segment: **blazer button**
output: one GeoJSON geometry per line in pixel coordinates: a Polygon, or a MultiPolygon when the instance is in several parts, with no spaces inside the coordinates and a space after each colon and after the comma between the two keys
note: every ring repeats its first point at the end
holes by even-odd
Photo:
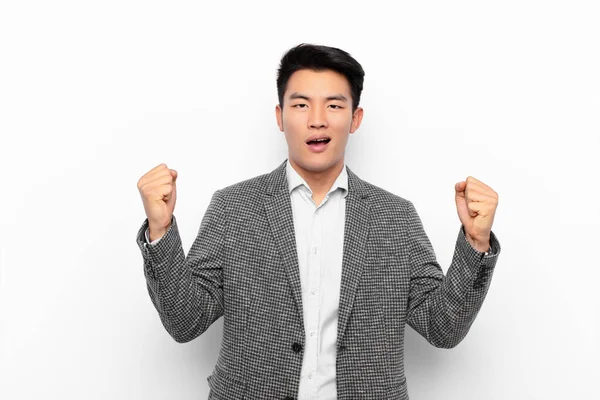
{"type": "Polygon", "coordinates": [[[299,353],[302,349],[302,345],[298,343],[293,343],[292,348],[293,351],[297,353],[299,353]]]}

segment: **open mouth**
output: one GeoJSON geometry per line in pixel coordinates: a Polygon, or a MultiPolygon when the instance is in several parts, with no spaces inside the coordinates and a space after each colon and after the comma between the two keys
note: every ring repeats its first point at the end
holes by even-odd
{"type": "Polygon", "coordinates": [[[315,153],[319,153],[323,152],[328,148],[328,144],[331,140],[331,138],[325,137],[321,138],[315,139],[314,140],[310,140],[306,142],[311,152],[315,153]]]}
{"type": "Polygon", "coordinates": [[[326,144],[330,142],[332,140],[329,138],[323,138],[325,139],[320,139],[308,141],[307,144],[311,145],[326,144]]]}

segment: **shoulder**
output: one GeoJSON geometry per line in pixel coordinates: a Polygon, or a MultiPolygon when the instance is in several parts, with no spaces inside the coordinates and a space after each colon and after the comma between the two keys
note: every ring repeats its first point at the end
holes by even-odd
{"type": "Polygon", "coordinates": [[[245,197],[263,193],[266,187],[269,173],[264,174],[253,177],[222,187],[219,191],[223,197],[228,198],[245,197]]]}
{"type": "Polygon", "coordinates": [[[366,193],[370,211],[370,218],[374,227],[378,227],[387,231],[391,229],[411,229],[415,224],[420,225],[420,218],[412,201],[404,197],[369,182],[361,181],[366,193]]]}
{"type": "Polygon", "coordinates": [[[372,210],[388,211],[392,211],[406,212],[413,208],[412,202],[406,198],[374,184],[364,180],[361,180],[368,197],[372,210]]]}
{"type": "Polygon", "coordinates": [[[232,212],[238,212],[242,210],[249,211],[260,209],[264,201],[265,193],[269,178],[269,173],[259,175],[231,184],[224,186],[217,190],[213,196],[217,198],[225,208],[232,212]]]}

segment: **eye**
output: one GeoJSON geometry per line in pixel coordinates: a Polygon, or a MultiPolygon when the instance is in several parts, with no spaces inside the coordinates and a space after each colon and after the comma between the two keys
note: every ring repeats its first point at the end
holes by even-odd
{"type": "Polygon", "coordinates": [[[333,104],[329,106],[332,107],[335,109],[341,109],[344,107],[337,105],[333,104]]]}
{"type": "Polygon", "coordinates": [[[292,107],[297,108],[303,108],[307,107],[307,105],[303,103],[298,104],[292,105],[292,107]]]}

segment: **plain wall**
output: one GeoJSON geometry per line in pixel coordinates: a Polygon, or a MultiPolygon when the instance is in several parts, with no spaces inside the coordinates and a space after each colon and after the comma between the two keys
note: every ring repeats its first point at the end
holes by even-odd
{"type": "Polygon", "coordinates": [[[146,217],[136,183],[146,171],[163,162],[179,172],[176,212],[186,255],[214,190],[273,170],[288,157],[286,143],[275,122],[276,70],[283,52],[302,41],[333,46],[349,51],[367,71],[361,105],[365,111],[362,127],[349,140],[345,161],[359,177],[414,202],[444,271],[449,267],[460,223],[454,205],[454,184],[472,175],[494,188],[500,198],[493,229],[503,246],[485,303],[465,341],[452,350],[436,349],[407,327],[406,370],[411,399],[586,399],[598,396],[600,320],[600,230],[599,184],[600,118],[600,15],[595,1],[574,1],[332,2],[170,2],[120,1],[5,2],[0,8],[0,223],[0,308],[1,312],[0,399],[199,399],[208,397],[207,377],[212,373],[221,343],[222,318],[192,343],[178,344],[166,333],[146,291],[141,254],[134,237],[146,217]]]}

